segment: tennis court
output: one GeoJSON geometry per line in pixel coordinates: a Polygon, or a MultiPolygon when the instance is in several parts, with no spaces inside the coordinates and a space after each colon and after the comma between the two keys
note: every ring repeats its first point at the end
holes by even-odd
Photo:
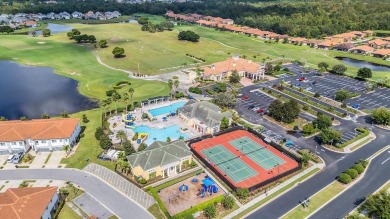
{"type": "Polygon", "coordinates": [[[233,146],[233,147],[239,150],[245,155],[247,156],[258,164],[263,168],[266,170],[269,170],[279,165],[285,164],[284,160],[262,146],[257,143],[248,137],[244,136],[228,142],[233,146]]]}
{"type": "Polygon", "coordinates": [[[270,181],[280,175],[295,169],[299,166],[298,162],[288,156],[270,145],[268,145],[259,138],[245,130],[237,130],[228,133],[194,142],[190,146],[198,157],[210,166],[210,168],[220,176],[224,181],[228,181],[230,185],[236,188],[252,188],[266,181],[270,181]]]}
{"type": "Polygon", "coordinates": [[[211,162],[218,167],[229,177],[235,182],[237,183],[252,177],[253,176],[258,175],[256,171],[239,159],[222,145],[218,145],[201,151],[207,158],[211,162]]]}

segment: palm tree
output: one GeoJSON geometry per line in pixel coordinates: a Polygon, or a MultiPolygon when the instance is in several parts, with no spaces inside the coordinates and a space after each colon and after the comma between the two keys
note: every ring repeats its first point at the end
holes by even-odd
{"type": "Polygon", "coordinates": [[[170,91],[170,97],[172,95],[172,91],[173,83],[172,79],[170,79],[168,80],[168,84],[170,91]]]}
{"type": "Polygon", "coordinates": [[[112,101],[114,101],[116,113],[117,113],[117,103],[116,105],[117,101],[122,97],[118,94],[120,93],[114,92],[111,97],[112,101]]]}
{"type": "Polygon", "coordinates": [[[130,87],[128,91],[130,95],[131,99],[132,98],[134,93],[134,89],[130,87]]]}
{"type": "MultiPolygon", "coordinates": [[[[101,101],[101,105],[103,106],[104,113],[104,117],[106,117],[106,112],[107,108],[111,103],[111,99],[109,98],[101,101]]],[[[111,116],[111,112],[110,110],[110,114],[111,116]]]]}
{"type": "Polygon", "coordinates": [[[121,140],[120,144],[122,145],[122,141],[125,139],[127,139],[127,135],[125,131],[123,130],[119,130],[116,135],[116,139],[117,138],[121,140]]]}
{"type": "Polygon", "coordinates": [[[174,81],[175,91],[177,89],[180,83],[178,80],[176,80],[174,81]]]}
{"type": "Polygon", "coordinates": [[[68,145],[64,145],[62,149],[63,149],[63,152],[64,150],[67,154],[68,157],[70,150],[70,146],[68,145]]]}
{"type": "Polygon", "coordinates": [[[126,105],[125,108],[125,113],[127,113],[128,107],[129,94],[128,93],[124,93],[123,98],[124,101],[126,105]]]}

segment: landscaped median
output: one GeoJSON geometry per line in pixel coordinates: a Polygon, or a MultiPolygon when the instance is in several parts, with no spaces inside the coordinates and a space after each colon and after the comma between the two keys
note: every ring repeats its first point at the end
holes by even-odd
{"type": "Polygon", "coordinates": [[[357,162],[354,166],[339,175],[338,181],[334,181],[308,199],[308,203],[307,201],[297,206],[282,217],[282,219],[299,218],[305,218],[309,216],[319,209],[334,198],[341,194],[341,193],[350,186],[345,185],[352,182],[356,182],[359,178],[359,175],[363,173],[368,165],[368,161],[361,160],[357,162]]]}
{"type": "Polygon", "coordinates": [[[322,145],[330,150],[338,152],[351,152],[358,149],[359,148],[368,143],[375,138],[375,135],[368,130],[364,128],[358,128],[355,130],[361,133],[352,139],[341,144],[337,144],[336,146],[326,144],[322,145]]]}

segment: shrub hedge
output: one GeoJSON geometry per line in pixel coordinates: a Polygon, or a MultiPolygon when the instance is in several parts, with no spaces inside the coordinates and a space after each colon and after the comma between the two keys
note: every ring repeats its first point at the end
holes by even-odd
{"type": "Polygon", "coordinates": [[[356,170],[352,168],[351,168],[347,170],[346,171],[345,173],[349,175],[351,178],[352,179],[356,179],[357,178],[359,174],[358,174],[357,170],[356,170]]]}
{"type": "Polygon", "coordinates": [[[358,173],[359,174],[363,173],[365,169],[363,165],[359,163],[357,164],[355,164],[352,168],[356,170],[358,173]]]}
{"type": "Polygon", "coordinates": [[[347,184],[351,182],[352,181],[351,177],[347,174],[346,173],[342,173],[338,176],[338,180],[342,183],[347,184]]]}

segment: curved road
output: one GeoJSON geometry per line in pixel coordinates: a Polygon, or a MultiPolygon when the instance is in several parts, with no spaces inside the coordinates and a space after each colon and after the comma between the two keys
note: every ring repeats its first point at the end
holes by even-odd
{"type": "MultiPolygon", "coordinates": [[[[302,147],[310,149],[314,152],[316,145],[321,156],[324,160],[327,166],[321,172],[282,195],[278,198],[247,216],[247,218],[253,219],[264,218],[279,218],[287,212],[299,204],[299,202],[312,195],[336,179],[339,174],[352,166],[357,161],[361,159],[366,159],[373,154],[389,144],[390,140],[389,132],[375,127],[371,127],[370,121],[365,121],[365,117],[359,117],[358,122],[360,123],[355,123],[349,120],[338,119],[341,123],[337,128],[343,131],[350,130],[359,127],[363,127],[372,128],[372,131],[376,134],[377,138],[365,146],[352,153],[345,154],[337,153],[330,151],[318,144],[315,138],[304,139],[295,137],[287,134],[281,134],[286,131],[276,125],[265,122],[260,119],[255,119],[252,123],[260,124],[291,140],[302,147]]],[[[355,201],[353,198],[357,195],[363,196],[367,195],[366,191],[375,191],[379,183],[386,182],[389,178],[389,174],[382,172],[388,169],[381,165],[374,162],[370,165],[373,170],[377,168],[384,174],[374,174],[373,177],[376,177],[376,181],[372,178],[365,180],[366,184],[358,194],[354,189],[348,190],[343,193],[343,197],[348,197],[345,202],[338,202],[338,208],[345,209],[338,214],[334,213],[332,208],[326,208],[327,212],[332,211],[333,215],[330,217],[320,215],[312,218],[332,218],[343,217],[345,213],[348,213],[355,201]]],[[[240,90],[243,95],[247,95],[251,98],[259,98],[249,91],[263,86],[258,84],[246,87],[240,90]]],[[[244,117],[250,117],[243,112],[244,117]]],[[[242,108],[238,106],[238,112],[242,108]]],[[[328,112],[322,112],[328,116],[328,112]]],[[[370,176],[371,172],[366,176],[370,176]]],[[[317,213],[320,214],[322,210],[317,213]]],[[[359,183],[357,185],[363,185],[359,183]]]]}
{"type": "Polygon", "coordinates": [[[363,178],[339,196],[326,205],[317,212],[309,217],[315,219],[342,218],[350,212],[357,207],[364,198],[373,193],[390,179],[390,150],[383,152],[374,159],[371,162],[363,178]]]}
{"type": "Polygon", "coordinates": [[[114,214],[121,218],[127,218],[152,219],[153,217],[148,211],[133,201],[122,194],[99,178],[93,175],[83,171],[74,169],[17,169],[13,170],[0,170],[0,180],[13,180],[36,179],[52,179],[70,181],[78,185],[109,209],[114,212],[114,214]]]}

